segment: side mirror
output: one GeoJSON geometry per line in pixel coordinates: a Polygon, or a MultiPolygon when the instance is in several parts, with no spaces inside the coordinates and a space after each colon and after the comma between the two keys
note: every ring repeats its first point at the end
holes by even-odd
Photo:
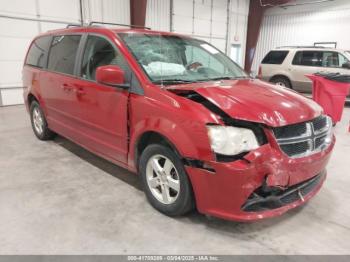
{"type": "Polygon", "coordinates": [[[121,88],[125,89],[129,88],[129,84],[125,84],[124,81],[124,72],[119,66],[113,65],[107,65],[105,66],[101,66],[96,69],[96,80],[97,82],[102,84],[121,88]]]}
{"type": "Polygon", "coordinates": [[[342,66],[342,68],[349,69],[350,69],[350,62],[345,62],[342,66]]]}

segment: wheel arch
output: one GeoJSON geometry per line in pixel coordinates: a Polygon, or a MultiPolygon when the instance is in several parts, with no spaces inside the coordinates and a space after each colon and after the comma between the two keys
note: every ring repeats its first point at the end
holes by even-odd
{"type": "Polygon", "coordinates": [[[185,118],[185,116],[180,116],[168,113],[168,118],[164,116],[150,115],[139,120],[132,120],[129,136],[128,157],[128,166],[137,172],[138,159],[137,158],[145,147],[147,144],[159,142],[164,144],[173,149],[182,159],[186,158],[206,160],[212,160],[213,156],[207,135],[207,131],[205,125],[200,122],[195,122],[185,118]]]}
{"type": "Polygon", "coordinates": [[[269,82],[273,81],[273,80],[278,78],[282,78],[286,79],[289,83],[291,87],[293,87],[292,82],[288,76],[284,74],[276,74],[270,78],[269,81],[269,82]]]}
{"type": "Polygon", "coordinates": [[[33,101],[39,102],[37,103],[41,104],[40,103],[38,99],[34,94],[30,93],[27,95],[27,100],[29,108],[31,104],[33,101]]]}
{"type": "Polygon", "coordinates": [[[36,101],[41,107],[46,117],[47,115],[47,110],[45,100],[41,97],[40,93],[38,93],[33,90],[34,91],[29,92],[24,98],[26,99],[25,102],[28,111],[30,108],[30,106],[33,101],[36,101]]]}
{"type": "Polygon", "coordinates": [[[138,170],[139,166],[139,160],[142,153],[147,146],[151,144],[158,144],[163,145],[172,149],[179,158],[182,158],[181,154],[180,154],[178,149],[176,147],[173,142],[171,142],[169,138],[159,132],[153,130],[149,130],[144,132],[139,136],[134,145],[134,159],[136,170],[138,170]]]}

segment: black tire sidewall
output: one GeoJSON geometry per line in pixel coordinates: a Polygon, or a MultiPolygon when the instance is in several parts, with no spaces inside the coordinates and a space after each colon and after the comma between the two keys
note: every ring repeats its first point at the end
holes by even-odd
{"type": "Polygon", "coordinates": [[[184,166],[182,162],[175,152],[171,149],[165,146],[156,144],[153,144],[148,146],[142,153],[139,164],[139,171],[146,196],[152,206],[161,212],[169,216],[177,216],[182,215],[190,211],[194,206],[192,188],[188,177],[185,170],[184,166]],[[164,204],[158,201],[153,195],[148,185],[147,181],[146,172],[146,168],[148,160],[153,156],[158,154],[163,155],[172,161],[178,173],[180,181],[180,192],[177,198],[174,203],[170,204],[164,204]]]}

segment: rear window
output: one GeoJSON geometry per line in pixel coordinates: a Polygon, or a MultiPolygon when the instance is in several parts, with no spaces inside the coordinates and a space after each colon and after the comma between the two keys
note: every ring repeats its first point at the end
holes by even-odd
{"type": "Polygon", "coordinates": [[[265,57],[262,61],[262,64],[282,64],[289,52],[290,51],[284,51],[280,50],[282,51],[270,51],[265,57]]]}
{"type": "Polygon", "coordinates": [[[31,45],[26,59],[25,64],[33,66],[40,68],[42,68],[46,67],[47,58],[48,52],[52,37],[50,36],[45,36],[43,37],[37,38],[31,45]]]}
{"type": "Polygon", "coordinates": [[[50,51],[48,65],[48,69],[52,71],[74,75],[74,69],[77,52],[81,36],[79,35],[63,35],[61,36],[55,36],[52,42],[50,51]]]}
{"type": "Polygon", "coordinates": [[[292,62],[293,65],[312,66],[316,67],[320,67],[322,66],[323,56],[323,52],[321,51],[298,51],[295,55],[295,56],[292,62]]]}

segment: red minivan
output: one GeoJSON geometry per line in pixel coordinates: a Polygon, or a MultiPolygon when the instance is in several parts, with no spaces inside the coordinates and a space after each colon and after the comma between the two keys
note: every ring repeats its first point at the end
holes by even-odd
{"type": "Polygon", "coordinates": [[[23,66],[24,99],[29,112],[34,133],[41,140],[51,139],[56,133],[63,136],[98,155],[140,175],[146,196],[153,207],[169,216],[182,215],[195,208],[202,213],[236,221],[250,221],[279,215],[307,201],[319,191],[326,177],[325,169],[335,143],[331,121],[313,101],[285,88],[272,85],[250,77],[237,65],[217,49],[204,41],[177,34],[140,29],[112,29],[90,25],[47,32],[35,38],[31,44],[23,66]]]}

